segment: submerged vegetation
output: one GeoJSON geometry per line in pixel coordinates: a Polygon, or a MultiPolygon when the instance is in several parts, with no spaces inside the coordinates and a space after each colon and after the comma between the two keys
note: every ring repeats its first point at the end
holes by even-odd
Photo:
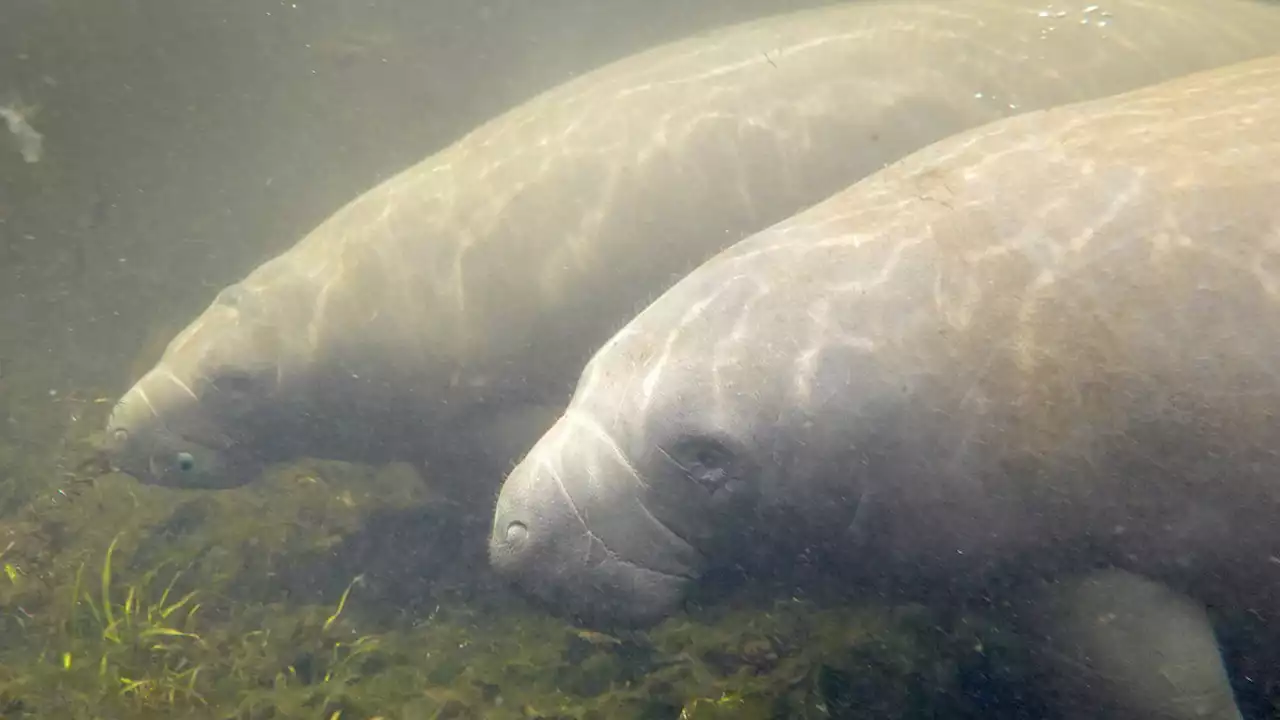
{"type": "Polygon", "coordinates": [[[227,718],[686,718],[863,717],[867,714],[903,717],[929,708],[953,673],[919,674],[925,655],[924,628],[907,615],[895,619],[904,629],[886,634],[890,616],[864,611],[825,610],[791,599],[769,608],[728,610],[708,623],[684,619],[663,624],[645,637],[623,638],[574,628],[537,613],[496,612],[493,608],[441,607],[427,617],[392,627],[354,614],[364,583],[357,575],[333,604],[230,604],[206,614],[201,590],[179,569],[165,578],[158,568],[130,577],[119,572],[116,541],[111,542],[97,567],[81,566],[71,578],[65,600],[52,596],[43,612],[24,610],[25,622],[7,632],[0,681],[0,709],[4,717],[227,718]]]}
{"type": "Polygon", "coordinates": [[[798,718],[863,717],[872,706],[900,717],[955,682],[957,665],[938,665],[942,645],[965,646],[904,615],[871,609],[823,608],[807,600],[725,603],[676,618],[645,633],[613,635],[578,628],[527,605],[484,573],[482,547],[464,551],[456,508],[431,496],[429,484],[408,467],[368,468],[338,463],[303,462],[275,471],[261,483],[226,491],[179,491],[142,485],[125,476],[106,474],[91,448],[110,405],[93,393],[54,396],[11,381],[0,385],[10,431],[0,441],[0,718],[157,718],[366,720],[370,718],[798,718]]]}
{"type": "MultiPolygon", "coordinates": [[[[277,720],[288,718],[323,720],[506,718],[580,719],[629,718],[662,720],[987,717],[996,709],[983,690],[994,678],[1018,688],[1018,664],[993,628],[954,622],[946,633],[924,612],[775,595],[762,599],[739,594],[682,614],[646,632],[613,635],[579,628],[534,608],[493,582],[484,567],[483,544],[451,505],[430,495],[430,485],[408,467],[369,468],[339,463],[304,462],[276,470],[257,484],[225,491],[178,491],[148,486],[103,471],[91,443],[110,406],[95,394],[47,397],[21,385],[0,383],[0,407],[7,409],[11,432],[0,439],[0,718],[277,720]]],[[[1039,716],[1022,698],[1017,718],[1039,716]]]]}

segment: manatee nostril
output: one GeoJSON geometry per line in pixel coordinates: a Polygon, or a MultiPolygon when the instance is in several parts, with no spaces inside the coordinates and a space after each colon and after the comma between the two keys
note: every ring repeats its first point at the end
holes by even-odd
{"type": "Polygon", "coordinates": [[[528,531],[526,525],[518,521],[514,521],[508,524],[505,535],[505,539],[508,545],[513,548],[517,548],[527,539],[528,531]]]}

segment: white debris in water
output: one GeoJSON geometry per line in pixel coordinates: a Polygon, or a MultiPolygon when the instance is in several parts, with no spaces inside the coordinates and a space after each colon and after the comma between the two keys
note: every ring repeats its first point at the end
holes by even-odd
{"type": "Polygon", "coordinates": [[[5,105],[0,105],[0,119],[3,119],[9,131],[15,138],[20,153],[27,163],[36,163],[41,159],[43,151],[43,136],[33,128],[28,119],[31,114],[31,108],[22,106],[15,102],[5,105]]]}

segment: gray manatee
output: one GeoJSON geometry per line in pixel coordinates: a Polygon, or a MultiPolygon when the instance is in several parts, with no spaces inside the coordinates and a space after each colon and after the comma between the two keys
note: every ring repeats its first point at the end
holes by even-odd
{"type": "Polygon", "coordinates": [[[1233,604],[1273,617],[1280,576],[1280,106],[1280,55],[1195,74],[1117,96],[1004,119],[930,145],[829,199],[726,250],[679,281],[603,345],[585,368],[568,409],[510,474],[499,495],[490,542],[491,562],[503,576],[591,622],[651,622],[673,611],[694,582],[711,568],[768,547],[831,557],[830,576],[909,590],[946,604],[1001,584],[1069,583],[1023,613],[1063,681],[1101,696],[1082,717],[1236,717],[1230,703],[1204,715],[1194,697],[1152,691],[1168,681],[1154,659],[1185,652],[1175,663],[1221,696],[1226,683],[1203,616],[1165,596],[1146,616],[1132,611],[1147,591],[1091,593],[1081,575],[1108,566],[1201,602],[1233,604]],[[1113,614],[1132,642],[1114,642],[1115,628],[1098,633],[1054,631],[1113,614]],[[1118,699],[1095,680],[1118,673],[1131,692],[1118,699]]]}
{"type": "Polygon", "coordinates": [[[254,479],[264,463],[306,456],[369,462],[407,460],[463,469],[459,478],[490,499],[502,475],[563,410],[581,367],[611,334],[680,276],[723,248],[821,199],[904,154],[952,132],[1022,111],[1102,95],[1280,50],[1280,9],[1242,0],[1111,0],[1100,10],[1083,0],[1056,2],[1051,12],[1022,0],[901,0],[837,6],[758,20],[659,47],[611,64],[529,100],[349,202],[293,247],[220,292],[207,309],[171,341],[161,360],[121,398],[108,423],[106,440],[116,466],[146,481],[181,487],[225,487],[254,479]]]}

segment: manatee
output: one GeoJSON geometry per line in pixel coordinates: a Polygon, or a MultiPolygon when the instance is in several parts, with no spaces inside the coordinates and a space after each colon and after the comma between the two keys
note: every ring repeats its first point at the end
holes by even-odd
{"type": "Polygon", "coordinates": [[[1101,11],[1080,0],[1055,3],[1053,13],[1017,0],[896,1],[838,6],[765,18],[699,35],[619,60],[535,97],[352,200],[295,245],[222,290],[115,406],[105,433],[114,465],[144,481],[179,487],[227,487],[255,479],[264,464],[304,456],[373,463],[404,461],[430,463],[437,479],[457,478],[491,501],[502,476],[558,416],[590,354],[644,305],[715,252],[824,198],[900,156],[952,132],[1023,111],[1107,94],[1280,50],[1280,9],[1241,0],[1110,0],[1101,11]]]}
{"type": "Polygon", "coordinates": [[[814,551],[830,579],[948,604],[1000,592],[1044,597],[1017,613],[1046,644],[1057,682],[1073,683],[1089,717],[1237,717],[1203,607],[1220,603],[1273,617],[1280,580],[1280,167],[1280,56],[1270,56],[1111,96],[994,121],[927,146],[834,196],[725,250],[673,285],[602,346],[585,367],[566,411],[505,479],[493,518],[489,557],[498,572],[529,593],[593,624],[649,624],[672,613],[699,578],[721,565],[752,563],[751,554],[814,551]],[[1157,657],[1195,680],[1173,685],[1157,657]],[[1106,616],[1116,624],[1097,633],[1081,630],[1106,616]],[[1095,568],[1112,568],[1126,579],[1090,577],[1095,568]],[[1043,583],[1063,583],[1059,590],[1030,591],[1043,583]]]}

